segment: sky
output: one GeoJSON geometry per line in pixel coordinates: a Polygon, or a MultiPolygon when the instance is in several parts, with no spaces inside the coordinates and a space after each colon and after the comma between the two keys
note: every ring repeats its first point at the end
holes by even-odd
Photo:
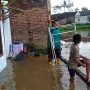
{"type": "MultiPolygon", "coordinates": [[[[79,9],[80,11],[82,7],[87,7],[90,11],[90,0],[71,0],[74,4],[73,10],[78,7],[79,9]]],[[[64,0],[51,0],[51,7],[52,7],[56,5],[60,5],[63,1],[64,0]]],[[[52,9],[51,12],[52,13],[54,13],[52,9]]],[[[63,12],[62,10],[61,12],[63,12]]],[[[68,0],[66,0],[66,1],[67,1],[68,0]]]]}

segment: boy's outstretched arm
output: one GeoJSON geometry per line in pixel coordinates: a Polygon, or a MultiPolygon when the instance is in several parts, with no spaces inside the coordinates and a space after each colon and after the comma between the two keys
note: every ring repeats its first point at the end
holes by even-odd
{"type": "Polygon", "coordinates": [[[83,56],[81,54],[80,57],[86,60],[87,60],[89,59],[83,56]]]}
{"type": "Polygon", "coordinates": [[[82,65],[80,66],[86,67],[86,64],[82,63],[80,60],[80,58],[77,58],[76,60],[77,64],[82,65]]]}
{"type": "Polygon", "coordinates": [[[87,58],[81,55],[80,56],[86,64],[87,63],[90,61],[88,58],[87,58]]]}

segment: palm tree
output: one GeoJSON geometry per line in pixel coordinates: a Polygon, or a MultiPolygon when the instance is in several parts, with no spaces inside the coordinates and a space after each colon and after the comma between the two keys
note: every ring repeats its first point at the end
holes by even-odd
{"type": "Polygon", "coordinates": [[[67,8],[67,2],[64,0],[64,1],[61,5],[57,5],[52,8],[55,10],[62,10],[60,9],[64,8],[64,13],[65,11],[66,6],[67,8]]]}
{"type": "Polygon", "coordinates": [[[73,2],[72,2],[69,0],[68,1],[67,3],[65,0],[64,0],[62,4],[61,5],[57,5],[52,8],[55,10],[62,10],[60,9],[64,8],[64,13],[65,11],[66,7],[70,13],[71,10],[72,12],[72,7],[74,6],[73,2]]]}
{"type": "Polygon", "coordinates": [[[68,2],[67,7],[68,11],[71,12],[72,10],[73,5],[74,6],[73,2],[68,2]]]}
{"type": "Polygon", "coordinates": [[[64,7],[64,11],[65,13],[65,8],[67,8],[67,2],[64,0],[63,5],[62,3],[62,7],[64,7]]]}

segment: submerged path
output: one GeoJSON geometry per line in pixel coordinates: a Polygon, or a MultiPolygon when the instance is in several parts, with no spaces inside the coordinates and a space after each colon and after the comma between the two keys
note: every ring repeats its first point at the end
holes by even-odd
{"type": "Polygon", "coordinates": [[[75,80],[74,82],[70,82],[69,79],[69,75],[68,70],[66,66],[62,61],[60,65],[58,65],[52,66],[47,64],[47,56],[42,56],[38,57],[27,57],[24,61],[20,61],[14,62],[14,66],[8,59],[8,65],[6,69],[3,73],[0,79],[1,82],[0,83],[1,86],[0,90],[90,90],[90,87],[86,85],[87,84],[83,82],[79,77],[79,76],[76,75],[75,80]],[[5,82],[7,83],[4,83],[5,82]]]}

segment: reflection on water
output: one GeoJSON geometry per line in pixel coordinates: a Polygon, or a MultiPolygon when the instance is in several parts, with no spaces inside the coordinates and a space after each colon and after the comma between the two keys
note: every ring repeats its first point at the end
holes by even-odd
{"type": "Polygon", "coordinates": [[[53,77],[51,73],[50,67],[48,66],[47,61],[48,61],[47,56],[43,56],[39,57],[28,57],[26,58],[24,63],[22,64],[17,62],[16,64],[18,65],[14,68],[15,70],[15,74],[16,76],[15,75],[16,86],[17,90],[25,90],[23,89],[28,90],[54,90],[54,81],[53,77]]]}
{"type": "Polygon", "coordinates": [[[51,69],[54,80],[55,84],[54,90],[64,90],[62,84],[60,80],[61,80],[62,74],[63,72],[61,70],[61,66],[59,65],[55,66],[51,66],[51,69]]]}
{"type": "MultiPolygon", "coordinates": [[[[79,46],[80,48],[80,54],[90,59],[90,31],[78,31],[77,33],[81,34],[82,38],[82,41],[79,46]]],[[[69,54],[69,49],[71,45],[71,41],[73,36],[72,37],[73,33],[68,33],[64,35],[61,35],[66,37],[65,38],[63,37],[62,40],[66,39],[68,40],[64,40],[66,41],[65,45],[62,46],[63,50],[62,53],[65,55],[67,54],[69,54]],[[67,39],[70,38],[71,35],[71,39],[67,39]],[[65,35],[66,35],[67,36],[65,36],[65,35]],[[64,52],[63,53],[63,51],[64,51],[64,52]]],[[[67,60],[68,59],[68,55],[67,56],[67,60]]],[[[65,57],[66,57],[66,56],[65,56],[65,57]]]]}
{"type": "Polygon", "coordinates": [[[69,90],[75,90],[75,86],[74,82],[70,82],[69,86],[69,90]]]}
{"type": "Polygon", "coordinates": [[[7,66],[0,74],[0,90],[16,90],[16,87],[15,89],[16,84],[14,80],[13,81],[14,77],[14,73],[13,69],[12,64],[9,59],[8,61],[7,59],[7,66]]]}
{"type": "Polygon", "coordinates": [[[55,89],[53,90],[69,90],[69,88],[71,88],[73,90],[74,86],[70,87],[69,74],[68,71],[67,67],[66,66],[62,61],[60,65],[56,65],[51,67],[52,74],[54,78],[55,82],[54,80],[55,84],[55,89]]]}
{"type": "Polygon", "coordinates": [[[8,59],[8,63],[7,70],[6,68],[1,76],[1,72],[0,74],[1,78],[0,76],[0,86],[1,86],[0,90],[90,90],[89,86],[88,88],[87,85],[77,76],[75,77],[75,81],[71,83],[69,80],[70,77],[69,76],[68,70],[65,64],[62,61],[60,65],[51,66],[47,64],[47,56],[42,56],[38,57],[30,57],[26,58],[24,62],[15,62],[14,69],[13,71],[13,65],[8,59]]]}
{"type": "MultiPolygon", "coordinates": [[[[75,81],[74,82],[70,82],[69,79],[70,78],[69,75],[68,70],[65,64],[62,61],[61,65],[50,66],[49,67],[47,63],[48,59],[47,61],[47,56],[40,56],[42,57],[38,57],[30,58],[32,57],[26,58],[27,59],[23,62],[15,62],[14,68],[13,65],[10,61],[11,60],[7,60],[7,66],[3,72],[1,73],[0,74],[0,90],[90,90],[90,86],[89,88],[78,76],[75,77],[75,81]]],[[[90,58],[90,39],[87,38],[90,37],[90,34],[85,32],[86,33],[81,33],[82,36],[85,37],[79,46],[80,46],[80,52],[82,55],[87,57],[90,58]]],[[[62,54],[64,57],[64,58],[68,59],[69,55],[70,48],[71,42],[69,41],[70,42],[66,42],[66,44],[62,46],[62,54]]],[[[81,67],[80,70],[84,73],[85,73],[85,69],[81,67]]],[[[69,33],[68,35],[70,36],[69,33]]],[[[65,37],[66,38],[69,36],[65,37]]]]}
{"type": "Polygon", "coordinates": [[[87,31],[78,31],[79,34],[81,34],[81,36],[86,37],[90,37],[90,31],[89,30],[87,31]]]}
{"type": "Polygon", "coordinates": [[[80,77],[76,75],[75,78],[75,80],[74,81],[70,81],[69,78],[70,78],[69,75],[68,70],[66,66],[62,61],[61,64],[62,65],[56,65],[51,67],[52,74],[54,78],[55,82],[54,80],[55,84],[55,89],[53,90],[90,90],[90,87],[89,87],[79,78],[80,77]]]}

